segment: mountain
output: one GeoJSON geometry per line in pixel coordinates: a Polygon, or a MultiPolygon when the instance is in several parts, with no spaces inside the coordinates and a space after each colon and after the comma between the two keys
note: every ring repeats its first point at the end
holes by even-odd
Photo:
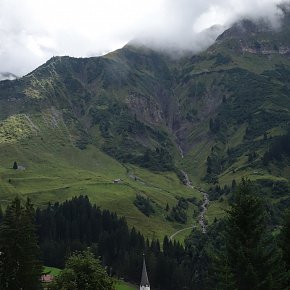
{"type": "Polygon", "coordinates": [[[0,72],[0,81],[5,80],[15,80],[17,77],[15,74],[8,72],[0,72]]]}
{"type": "Polygon", "coordinates": [[[1,204],[5,205],[16,193],[31,197],[39,206],[51,201],[62,201],[73,195],[88,194],[93,202],[127,217],[129,224],[137,227],[151,237],[172,233],[196,221],[202,196],[198,187],[208,191],[211,201],[207,216],[209,222],[222,215],[234,183],[243,176],[257,181],[258,189],[271,204],[274,199],[276,204],[271,208],[274,218],[289,199],[289,157],[286,149],[280,158],[265,158],[277,147],[276,143],[282,142],[280,136],[287,134],[290,118],[290,43],[289,16],[286,12],[280,28],[275,30],[263,22],[241,21],[220,35],[215,44],[202,53],[176,60],[165,54],[147,48],[128,45],[121,49],[101,57],[89,58],[54,57],[31,73],[19,79],[0,82],[0,172],[1,204]],[[149,218],[135,204],[147,200],[154,209],[149,218]],[[185,220],[171,217],[180,210],[186,215],[185,220]],[[194,185],[194,189],[184,186],[188,175],[194,185]],[[18,163],[18,170],[11,170],[14,161],[18,163]]]}

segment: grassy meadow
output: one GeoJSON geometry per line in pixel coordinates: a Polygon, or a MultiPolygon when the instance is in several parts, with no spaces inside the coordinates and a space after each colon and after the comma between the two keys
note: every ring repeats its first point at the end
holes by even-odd
{"type": "MultiPolygon", "coordinates": [[[[198,200],[202,198],[198,192],[184,186],[173,172],[154,172],[128,164],[122,164],[100,151],[95,145],[90,145],[84,150],[79,149],[73,144],[73,140],[69,142],[72,138],[61,122],[57,128],[52,129],[36,118],[33,126],[40,129],[30,134],[21,130],[14,136],[0,138],[0,203],[3,208],[7,205],[9,201],[17,195],[22,199],[31,198],[36,206],[44,207],[50,202],[62,202],[75,196],[81,195],[88,195],[91,202],[96,204],[102,208],[111,210],[121,216],[125,216],[129,225],[135,227],[150,238],[158,238],[163,239],[164,235],[171,235],[178,230],[188,226],[195,222],[192,217],[197,208],[194,204],[189,207],[188,214],[188,223],[184,225],[167,221],[167,213],[165,209],[167,204],[171,207],[176,205],[178,196],[187,198],[194,197],[198,200]],[[150,197],[155,209],[155,213],[149,217],[140,212],[133,204],[137,193],[150,197]],[[19,166],[17,170],[11,169],[15,160],[19,166]],[[120,179],[120,183],[114,183],[114,179],[120,179]]],[[[8,131],[13,125],[15,118],[2,126],[2,131],[8,131]]],[[[23,122],[28,121],[24,117],[23,122]]],[[[176,238],[182,239],[182,235],[176,238]]]]}
{"type": "Polygon", "coordinates": [[[140,287],[138,287],[135,285],[133,285],[129,283],[122,281],[117,281],[115,285],[115,289],[118,290],[135,290],[139,288],[140,287]]]}

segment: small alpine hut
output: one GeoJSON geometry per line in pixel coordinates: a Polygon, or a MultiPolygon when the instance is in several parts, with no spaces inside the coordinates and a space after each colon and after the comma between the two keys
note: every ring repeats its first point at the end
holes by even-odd
{"type": "Polygon", "coordinates": [[[140,290],[150,290],[150,285],[147,273],[146,265],[145,260],[145,255],[143,255],[143,266],[141,280],[140,286],[140,290]]]}

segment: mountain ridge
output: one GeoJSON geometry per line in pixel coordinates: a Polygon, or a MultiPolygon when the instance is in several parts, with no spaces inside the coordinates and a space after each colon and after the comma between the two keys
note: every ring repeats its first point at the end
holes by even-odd
{"type": "MultiPolygon", "coordinates": [[[[17,185],[21,174],[28,178],[30,173],[9,172],[7,164],[17,158],[23,158],[29,163],[29,155],[25,156],[20,151],[35,150],[31,167],[40,168],[37,162],[50,169],[42,175],[49,177],[57,159],[61,159],[66,169],[68,163],[73,165],[68,171],[78,168],[82,154],[88,162],[88,155],[102,156],[103,152],[111,156],[113,166],[131,168],[144,175],[143,167],[155,177],[154,186],[161,189],[166,198],[162,202],[157,193],[151,196],[149,188],[145,188],[129,179],[127,185],[131,194],[128,203],[136,216],[132,199],[140,191],[151,198],[158,210],[155,218],[167,224],[164,202],[168,202],[173,206],[186,190],[175,180],[177,174],[182,182],[181,170],[186,170],[195,186],[200,186],[209,190],[212,201],[208,216],[210,222],[221,214],[221,208],[226,207],[227,194],[223,191],[217,192],[216,186],[230,186],[233,180],[246,176],[255,180],[269,180],[275,183],[289,184],[287,163],[263,165],[263,157],[277,136],[285,134],[290,120],[289,84],[290,64],[289,51],[285,48],[290,40],[289,29],[285,25],[277,32],[256,29],[256,24],[245,21],[248,28],[242,36],[235,26],[221,35],[213,45],[204,52],[177,60],[159,52],[130,45],[101,57],[87,58],[55,57],[21,79],[0,82],[0,144],[5,165],[1,165],[2,179],[2,189],[14,193],[19,190],[23,194],[32,195],[39,203],[47,198],[30,189],[26,179],[22,186],[17,185]],[[156,177],[165,178],[173,171],[175,187],[179,193],[168,192],[164,184],[156,177]],[[51,156],[54,161],[47,166],[47,156],[51,156]],[[76,163],[65,151],[76,155],[76,163]],[[254,30],[254,35],[248,32],[254,30]]],[[[66,194],[77,194],[78,189],[64,190],[71,182],[68,177],[65,185],[55,191],[66,194]]],[[[107,190],[94,188],[99,194],[95,199],[104,202],[101,192],[107,190]]],[[[61,198],[51,187],[49,191],[53,199],[61,198]]],[[[100,167],[97,173],[108,182],[100,167]]],[[[85,164],[82,169],[96,167],[85,164]]],[[[113,203],[118,204],[119,195],[113,203]]],[[[66,175],[62,169],[60,177],[66,175]]],[[[188,215],[192,220],[192,210],[188,215]]],[[[195,191],[194,196],[201,199],[195,191]]],[[[110,208],[110,204],[106,202],[105,206],[110,208]]],[[[127,179],[127,173],[121,173],[127,179]]],[[[280,198],[287,198],[287,193],[280,198]]],[[[125,211],[118,209],[120,214],[125,211]]],[[[98,163],[97,158],[92,161],[98,163]]]]}

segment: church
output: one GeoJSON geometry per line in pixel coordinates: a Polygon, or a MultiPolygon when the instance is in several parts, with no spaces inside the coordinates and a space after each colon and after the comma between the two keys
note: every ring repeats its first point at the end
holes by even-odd
{"type": "Polygon", "coordinates": [[[145,260],[145,254],[143,257],[143,266],[141,280],[140,286],[140,290],[150,290],[150,285],[147,272],[145,260]]]}

